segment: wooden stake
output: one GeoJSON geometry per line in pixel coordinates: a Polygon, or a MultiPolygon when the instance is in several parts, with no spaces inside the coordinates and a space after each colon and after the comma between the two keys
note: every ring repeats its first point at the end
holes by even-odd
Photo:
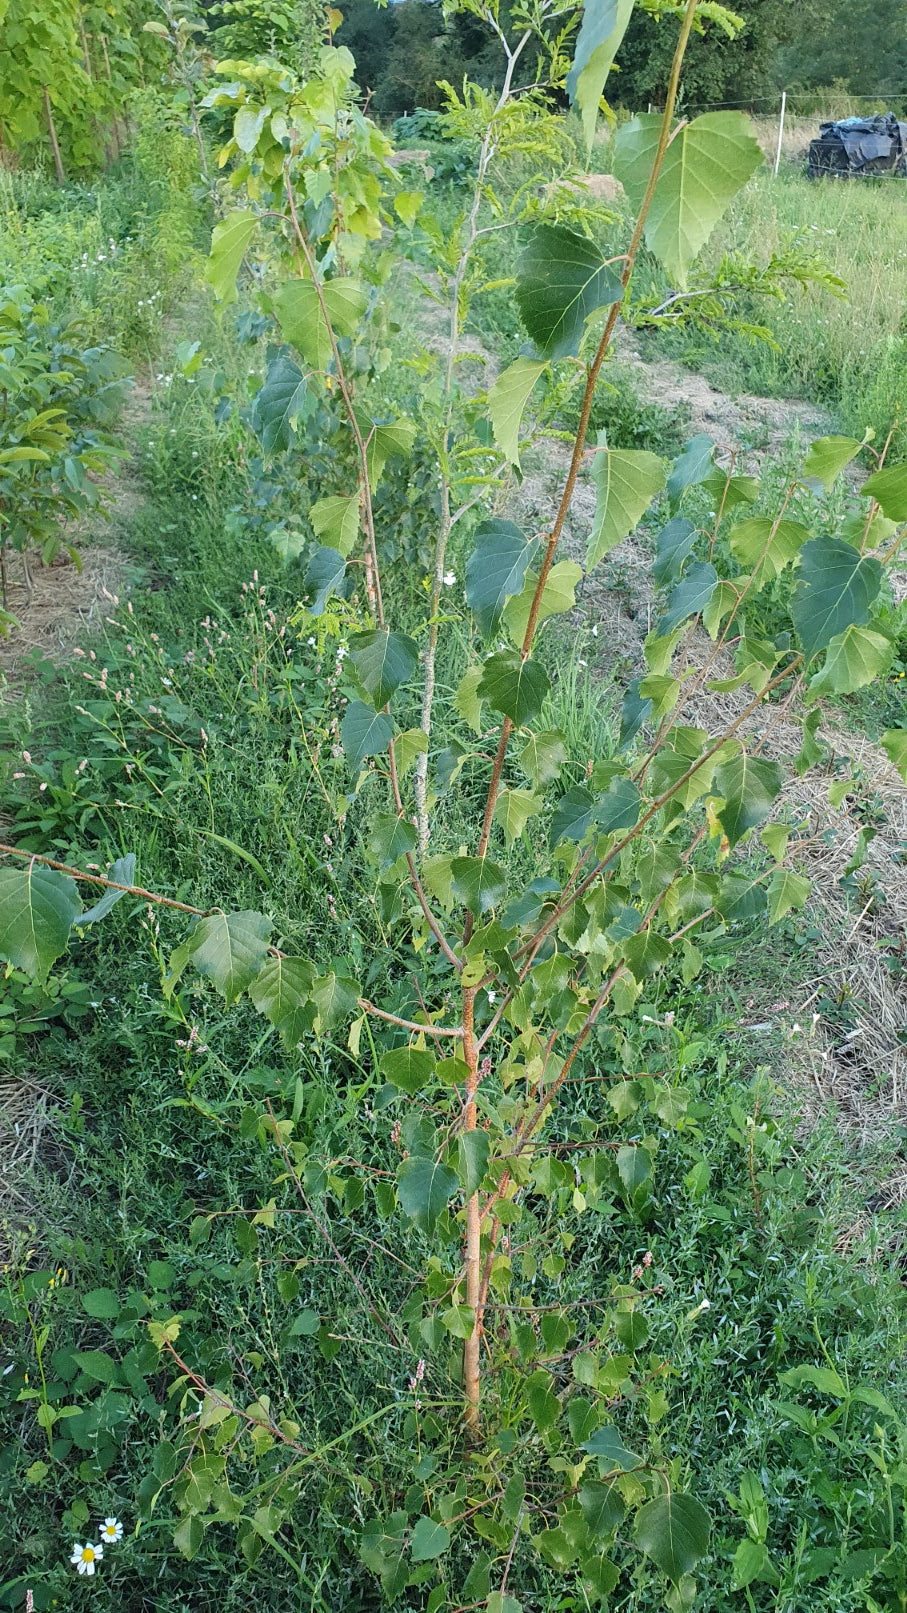
{"type": "Polygon", "coordinates": [[[85,30],[84,17],[80,16],[79,21],[79,29],[83,54],[83,63],[87,75],[90,81],[93,81],[93,74],[91,61],[87,38],[85,30]]]}
{"type": "Polygon", "coordinates": [[[777,177],[779,171],[782,149],[783,134],[785,125],[786,103],[786,88],[782,93],[782,97],[779,124],[777,146],[773,172],[773,177],[777,177]]]}
{"type": "MultiPolygon", "coordinates": [[[[481,1382],[480,1377],[481,1343],[483,1328],[483,1308],[481,1304],[481,1221],[478,1191],[469,1196],[466,1206],[466,1231],[464,1253],[464,1271],[466,1283],[466,1303],[473,1309],[474,1323],[472,1335],[465,1340],[463,1350],[464,1420],[471,1437],[476,1438],[480,1435],[481,1382]]],[[[476,1130],[478,1118],[476,1094],[480,1083],[479,1058],[474,1036],[474,1010],[475,990],[468,988],[463,991],[462,1041],[463,1055],[469,1071],[466,1086],[466,1104],[463,1127],[465,1133],[476,1130]]]]}
{"type": "MultiPolygon", "coordinates": [[[[125,142],[121,132],[117,114],[111,104],[111,113],[114,143],[114,157],[118,162],[125,142]]],[[[112,74],[105,35],[99,35],[104,60],[106,76],[109,85],[112,85],[112,74]]]]}
{"type": "Polygon", "coordinates": [[[44,104],[57,179],[58,183],[62,185],[66,182],[66,176],[63,164],[54,120],[47,85],[43,89],[44,104]]]}

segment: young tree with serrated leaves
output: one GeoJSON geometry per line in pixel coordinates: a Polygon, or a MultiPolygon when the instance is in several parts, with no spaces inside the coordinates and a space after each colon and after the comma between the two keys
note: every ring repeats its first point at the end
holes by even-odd
{"type": "MultiPolygon", "coordinates": [[[[365,1304],[379,1324],[458,1371],[474,1477],[439,1489],[415,1523],[400,1510],[365,1525],[360,1549],[390,1598],[424,1577],[469,1517],[501,1561],[500,1589],[478,1588],[489,1609],[519,1613],[506,1579],[525,1513],[526,1463],[492,1386],[516,1354],[519,1407],[551,1463],[529,1471],[545,1520],[529,1534],[547,1564],[578,1575],[587,1596],[607,1596],[637,1548],[666,1578],[671,1609],[692,1605],[695,1567],[708,1548],[709,1518],[678,1461],[649,1460],[626,1445],[614,1415],[613,1338],[628,1360],[647,1342],[644,1286],[611,1279],[610,1326],[588,1325],[551,1306],[536,1341],[533,1264],[512,1251],[535,1197],[582,1214],[615,1200],[639,1209],[652,1193],[654,1143],[649,1132],[600,1146],[569,1172],[558,1158],[554,1123],[567,1086],[586,1082],[605,1035],[620,1036],[647,984],[670,967],[692,981],[703,964],[696,934],[764,914],[775,923],[809,898],[796,858],[804,827],[778,813],[789,768],[771,749],[778,721],[802,723],[798,772],[822,763],[820,698],[850,693],[882,676],[894,651],[881,603],[907,527],[907,468],[878,457],[841,527],[827,494],[869,443],[832,436],[814,443],[777,498],[697,436],[676,462],[587,440],[592,404],[618,325],[702,317],[721,324],[721,288],[700,282],[697,255],[763,157],[743,116],[722,112],[675,125],[675,101],[698,0],[682,4],[664,114],[639,116],[616,133],[613,164],[630,202],[619,253],[605,256],[586,200],[532,197],[494,221],[524,230],[514,295],[530,348],[484,389],[469,394],[457,380],[464,300],[483,280],[481,241],[496,152],[512,144],[547,149],[540,101],[512,95],[522,38],[546,33],[553,65],[567,48],[543,6],[525,11],[505,39],[509,93],[490,101],[468,94],[453,107],[455,123],[485,113],[476,192],[449,240],[424,227],[454,355],[445,375],[425,367],[420,421],[397,417],[381,401],[384,287],[393,268],[386,232],[407,252],[423,203],[389,167],[390,145],[357,106],[350,53],[329,43],[310,79],[261,64],[210,97],[233,112],[232,183],[247,199],[215,228],[209,277],[220,301],[230,301],[246,253],[268,255],[266,306],[279,337],[254,414],[268,453],[294,449],[323,405],[340,424],[346,449],[337,477],[281,546],[306,557],[308,618],[320,632],[347,634],[350,700],[340,730],[348,782],[338,811],[363,820],[382,921],[406,947],[420,1005],[409,1014],[367,999],[344,965],[284,954],[264,913],[202,913],[169,960],[167,993],[193,968],[231,1004],[245,994],[292,1048],[308,1036],[368,1040],[386,1109],[397,1112],[404,1158],[383,1197],[421,1239],[426,1268],[400,1319],[365,1304]],[[542,650],[547,623],[573,609],[576,587],[655,509],[664,514],[650,568],[657,608],[640,673],[625,684],[617,744],[592,760],[574,755],[547,717],[551,675],[542,650]],[[426,615],[417,636],[396,627],[377,508],[387,461],[411,452],[418,430],[436,453],[438,500],[426,615]],[[536,531],[511,518],[512,475],[535,432],[522,423],[544,380],[550,398],[579,377],[582,402],[559,496],[536,531]],[[583,568],[561,552],[576,487],[588,477],[597,498],[583,568]],[[451,843],[439,803],[456,777],[478,801],[470,844],[451,843]],[[677,288],[666,304],[640,305],[636,271],[643,244],[677,288]],[[769,640],[751,629],[749,606],[771,587],[783,604],[784,626],[769,640]],[[469,549],[460,598],[437,587],[459,528],[469,549]],[[429,691],[439,646],[460,659],[455,695],[429,691]],[[705,690],[730,696],[729,714],[714,733],[700,723],[705,690]],[[439,701],[466,741],[438,751],[439,701]]],[[[131,866],[111,869],[98,907],[82,912],[76,882],[89,876],[31,857],[0,872],[0,955],[43,978],[71,935],[136,887],[131,866]]],[[[599,102],[632,8],[627,0],[588,0],[567,83],[591,145],[599,102]]],[[[176,1353],[178,1317],[153,1334],[205,1399],[188,1460],[203,1460],[224,1415],[236,1418],[236,1439],[287,1446],[290,1475],[306,1457],[297,1433],[261,1405],[237,1411],[176,1353]]],[[[613,1110],[668,1127],[683,1118],[683,1094],[642,1078],[614,1081],[613,1110]]],[[[306,1148],[271,1115],[282,1177],[305,1195],[306,1148]]],[[[212,1509],[187,1503],[178,1543],[199,1538],[212,1509]]],[[[884,738],[891,761],[907,776],[907,732],[884,738]]],[[[801,259],[776,263],[765,286],[808,272],[801,259]]],[[[294,1492],[274,1490],[271,1537],[294,1492]]]]}

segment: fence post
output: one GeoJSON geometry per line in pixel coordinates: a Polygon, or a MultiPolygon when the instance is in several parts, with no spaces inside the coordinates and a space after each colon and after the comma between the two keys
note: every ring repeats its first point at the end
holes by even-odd
{"type": "Polygon", "coordinates": [[[773,172],[773,177],[777,177],[779,171],[782,149],[782,145],[785,122],[786,106],[786,88],[782,93],[782,97],[779,124],[777,146],[773,172]]]}

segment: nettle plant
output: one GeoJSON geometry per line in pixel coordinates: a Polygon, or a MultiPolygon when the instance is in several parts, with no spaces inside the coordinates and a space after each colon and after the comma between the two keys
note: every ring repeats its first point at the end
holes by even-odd
{"type": "MultiPolygon", "coordinates": [[[[348,702],[339,732],[349,780],[337,815],[360,826],[377,872],[375,906],[405,957],[418,1008],[369,1001],[346,965],[283,954],[265,913],[199,912],[164,975],[170,995],[192,967],[232,1003],[245,994],[290,1046],[343,1033],[379,1079],[375,1104],[393,1118],[403,1157],[393,1181],[379,1181],[381,1214],[401,1216],[424,1269],[398,1320],[413,1350],[460,1387],[405,1414],[416,1465],[402,1504],[365,1524],[359,1549],[390,1599],[429,1585],[428,1608],[483,1603],[495,1613],[520,1613],[508,1585],[515,1549],[525,1535],[552,1570],[577,1576],[586,1599],[606,1598],[625,1573],[664,1575],[667,1606],[691,1606],[711,1520],[688,1486],[687,1462],[656,1434],[644,1455],[625,1444],[618,1409],[671,1369],[648,1348],[646,1267],[624,1282],[616,1256],[603,1311],[538,1300],[538,1281],[558,1282],[578,1219],[619,1206],[646,1217],[660,1128],[684,1124],[684,1090],[634,1069],[629,1031],[641,997],[666,970],[693,981],[704,961],[696,940],[742,920],[776,922],[806,902],[810,886],[795,864],[803,828],[777,816],[789,767],[771,753],[777,723],[803,725],[796,773],[822,763],[820,698],[847,694],[883,675],[894,650],[885,623],[886,576],[907,530],[907,467],[876,461],[841,525],[828,492],[868,444],[835,436],[817,441],[776,498],[697,437],[676,462],[587,440],[591,403],[619,321],[683,316],[640,306],[633,278],[644,247],[694,309],[701,290],[718,321],[721,289],[696,281],[697,254],[763,158],[743,116],[728,111],[674,123],[683,56],[693,27],[719,8],[691,1],[657,6],[680,22],[665,110],[624,124],[614,137],[614,167],[629,198],[619,253],[604,255],[582,198],[541,200],[534,185],[501,198],[493,174],[503,151],[550,153],[559,145],[536,85],[524,96],[515,85],[523,45],[542,34],[556,75],[569,33],[546,8],[485,16],[502,41],[507,71],[497,99],[469,89],[452,110],[459,132],[483,119],[473,198],[451,235],[416,221],[429,210],[388,165],[389,144],[357,104],[350,53],[329,43],[306,82],[271,62],[230,65],[230,82],[209,99],[234,108],[229,185],[246,199],[215,228],[209,277],[219,298],[229,301],[245,255],[260,247],[254,280],[279,333],[255,415],[269,452],[292,447],[326,403],[338,423],[337,485],[325,488],[298,530],[307,565],[307,622],[347,635],[348,702]],[[663,516],[650,567],[657,610],[640,671],[624,688],[619,739],[606,755],[576,758],[549,719],[551,622],[574,608],[577,585],[655,509],[663,516]],[[418,433],[437,453],[430,575],[421,625],[395,623],[394,577],[382,576],[379,492],[387,461],[410,451],[418,433]],[[499,225],[524,232],[513,292],[529,347],[486,388],[462,388],[462,324],[470,293],[488,283],[486,248],[499,225]],[[413,365],[422,387],[419,420],[393,413],[382,390],[388,278],[403,259],[424,254],[429,306],[444,308],[448,353],[413,365]],[[520,456],[579,372],[583,400],[558,499],[537,531],[512,518],[520,456]],[[618,1064],[609,1095],[616,1131],[563,1160],[558,1105],[618,1064]],[[597,499],[583,567],[561,550],[576,486],[589,478],[597,499]],[[463,1586],[451,1591],[446,1563],[468,1528],[486,1542],[463,1586]],[[456,777],[473,831],[454,840],[440,800],[456,777]],[[718,731],[701,726],[704,693],[728,695],[718,731]],[[767,590],[783,621],[772,639],[755,631],[767,590]],[[463,1428],[464,1452],[441,1461],[421,1446],[441,1447],[463,1428]],[[522,421],[545,376],[548,391],[532,430],[522,421]],[[538,1251],[538,1206],[548,1203],[550,1248],[538,1251]],[[465,548],[465,588],[445,582],[465,548]]],[[[237,1522],[250,1561],[263,1540],[275,1547],[311,1454],[301,1441],[301,1411],[237,1402],[176,1353],[180,1321],[155,1322],[154,1341],[177,1361],[187,1395],[204,1399],[159,1473],[181,1514],[175,1543],[192,1556],[210,1522],[237,1522]],[[266,1481],[247,1489],[250,1459],[265,1465],[266,1481]]],[[[137,887],[126,863],[93,880],[107,891],[89,913],[80,906],[77,871],[17,853],[25,864],[0,871],[0,957],[42,979],[76,931],[137,887]]],[[[589,0],[567,82],[590,141],[603,88],[632,9],[631,0],[589,0]]],[[[291,1115],[267,1114],[262,1131],[277,1146],[279,1181],[311,1199],[326,1183],[291,1115]]],[[[890,759],[907,775],[907,731],[884,736],[890,759]]],[[[346,1262],[367,1316],[378,1314],[346,1262]]],[[[314,1215],[334,1255],[329,1220],[314,1215]]]]}

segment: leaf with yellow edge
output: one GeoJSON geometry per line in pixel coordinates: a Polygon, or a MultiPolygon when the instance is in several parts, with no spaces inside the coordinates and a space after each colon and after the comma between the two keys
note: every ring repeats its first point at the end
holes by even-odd
{"type": "Polygon", "coordinates": [[[467,669],[458,686],[454,699],[457,712],[469,725],[477,735],[481,734],[483,726],[481,717],[482,699],[477,692],[484,673],[484,666],[478,665],[467,669]]]}
{"type": "Polygon", "coordinates": [[[651,453],[639,450],[613,450],[601,444],[592,462],[592,475],[597,492],[595,519],[586,557],[588,570],[632,532],[656,496],[666,486],[667,468],[665,461],[651,453]]]}
{"type": "Polygon", "coordinates": [[[634,0],[584,0],[582,24],[577,40],[573,64],[567,79],[567,88],[571,101],[580,111],[588,151],[592,150],[596,120],[605,83],[623,39],[633,10],[634,0]]]}
{"type": "Polygon", "coordinates": [[[488,411],[496,443],[510,464],[519,467],[519,441],[521,420],[527,401],[540,376],[546,367],[546,361],[520,357],[500,374],[488,394],[488,411]]]}
{"type": "Polygon", "coordinates": [[[907,783],[907,729],[888,729],[882,736],[881,740],[882,746],[891,763],[899,773],[903,780],[907,783]]]}
{"type": "MultiPolygon", "coordinates": [[[[676,129],[667,148],[645,225],[646,244],[680,290],[686,290],[690,267],[732,200],[765,161],[749,121],[741,112],[707,112],[676,129]]],[[[614,172],[624,186],[633,206],[639,208],[647,189],[659,141],[662,118],[660,114],[642,114],[620,129],[615,138],[614,172]]]]}
{"type": "Polygon", "coordinates": [[[505,788],[500,791],[495,807],[494,818],[502,825],[508,849],[521,836],[529,820],[541,812],[544,804],[542,798],[530,790],[505,788]]]}
{"type": "Polygon", "coordinates": [[[811,883],[809,879],[783,867],[777,867],[772,874],[767,889],[769,924],[776,924],[791,911],[802,907],[807,900],[811,889],[811,883]]]}
{"type": "Polygon", "coordinates": [[[212,234],[211,251],[205,273],[206,278],[213,288],[216,298],[224,303],[236,299],[236,281],[242,259],[255,232],[258,222],[257,216],[250,212],[241,211],[231,213],[215,226],[212,234]]]}
{"type": "Polygon", "coordinates": [[[894,655],[894,645],[886,635],[865,627],[851,625],[830,640],[822,669],[809,685],[810,696],[851,693],[870,683],[888,668],[894,655]]]}
{"type": "Polygon", "coordinates": [[[401,191],[394,198],[394,210],[405,226],[411,230],[414,225],[424,199],[421,192],[413,191],[401,191]]]}

